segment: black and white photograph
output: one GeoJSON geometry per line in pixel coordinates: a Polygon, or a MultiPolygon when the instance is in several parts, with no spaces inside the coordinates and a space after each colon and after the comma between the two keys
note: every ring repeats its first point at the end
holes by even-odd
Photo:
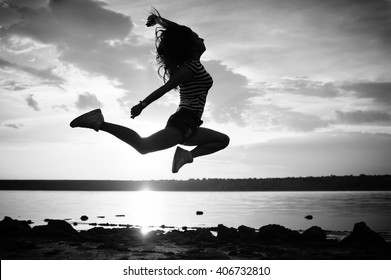
{"type": "MultiPolygon", "coordinates": [[[[265,260],[382,260],[391,261],[391,0],[11,0],[0,0],[0,260],[164,260],[177,262],[185,260],[265,260]]],[[[257,275],[272,275],[274,268],[258,267],[257,275]]],[[[219,268],[219,276],[240,272],[219,268]]],[[[137,273],[129,268],[124,274],[137,273]]]]}

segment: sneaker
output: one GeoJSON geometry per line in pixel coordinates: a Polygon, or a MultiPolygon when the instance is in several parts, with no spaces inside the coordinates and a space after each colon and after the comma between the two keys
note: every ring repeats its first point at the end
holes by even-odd
{"type": "Polygon", "coordinates": [[[80,116],[74,119],[70,124],[71,128],[78,127],[89,128],[93,129],[98,132],[101,126],[104,121],[104,118],[100,109],[96,109],[92,111],[91,111],[80,116]]]}
{"type": "Polygon", "coordinates": [[[193,158],[190,152],[181,148],[178,146],[175,152],[173,161],[172,166],[172,171],[173,173],[177,173],[182,166],[188,163],[192,163],[193,162],[193,158]]]}

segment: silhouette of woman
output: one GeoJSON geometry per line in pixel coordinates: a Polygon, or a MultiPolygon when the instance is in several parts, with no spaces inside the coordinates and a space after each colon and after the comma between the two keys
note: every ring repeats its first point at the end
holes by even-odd
{"type": "Polygon", "coordinates": [[[97,109],[82,115],[73,120],[70,124],[71,127],[81,127],[104,131],[115,136],[131,146],[141,154],[145,154],[173,147],[177,145],[197,146],[190,151],[177,147],[172,164],[172,172],[176,174],[184,164],[193,162],[194,158],[214,153],[228,146],[230,137],[222,133],[207,128],[199,127],[203,123],[201,119],[204,109],[208,92],[213,83],[212,78],[200,62],[201,55],[206,51],[204,40],[188,27],[180,25],[161,17],[157,10],[153,9],[147,21],[147,26],[161,25],[155,31],[156,59],[159,65],[158,73],[165,83],[150,94],[131,109],[131,117],[135,119],[150,104],[158,99],[171,90],[179,88],[180,101],[178,109],[168,120],[165,128],[147,137],[143,138],[132,129],[104,121],[101,110],[97,109]]]}

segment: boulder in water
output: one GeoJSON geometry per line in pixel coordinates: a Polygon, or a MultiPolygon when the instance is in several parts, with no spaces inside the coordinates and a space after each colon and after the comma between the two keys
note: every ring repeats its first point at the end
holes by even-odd
{"type": "Polygon", "coordinates": [[[385,242],[384,238],[382,237],[367,226],[365,222],[359,222],[361,223],[356,223],[353,230],[350,235],[349,235],[342,240],[343,245],[344,244],[384,244],[385,242]]]}

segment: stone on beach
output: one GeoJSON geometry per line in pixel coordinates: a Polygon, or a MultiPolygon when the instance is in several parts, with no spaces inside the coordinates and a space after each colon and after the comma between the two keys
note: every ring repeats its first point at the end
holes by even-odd
{"type": "Polygon", "coordinates": [[[240,242],[249,243],[253,243],[258,241],[258,235],[255,230],[254,228],[249,227],[242,225],[238,227],[239,239],[240,242]]]}
{"type": "Polygon", "coordinates": [[[312,215],[309,215],[305,216],[305,219],[310,220],[314,219],[313,218],[313,216],[312,215]]]}
{"type": "Polygon", "coordinates": [[[259,236],[262,242],[263,241],[274,241],[278,240],[285,241],[296,241],[300,240],[300,234],[299,232],[288,229],[280,225],[272,224],[271,225],[267,225],[260,228],[259,231],[259,236]]]}
{"type": "Polygon", "coordinates": [[[201,242],[212,242],[216,241],[216,237],[214,236],[213,235],[209,229],[198,229],[194,232],[194,236],[191,240],[191,241],[196,243],[201,242]]]}
{"type": "Polygon", "coordinates": [[[354,228],[350,235],[349,235],[342,240],[343,245],[344,244],[384,244],[385,242],[384,238],[382,237],[367,226],[365,222],[359,222],[354,225],[354,228]]]}
{"type": "Polygon", "coordinates": [[[222,241],[229,242],[233,241],[239,237],[239,233],[238,233],[237,229],[233,228],[229,228],[221,224],[219,224],[217,228],[217,238],[222,241]]]}
{"type": "Polygon", "coordinates": [[[301,234],[301,238],[305,241],[311,241],[322,242],[326,240],[326,233],[324,230],[317,226],[314,226],[306,230],[301,234]]]}
{"type": "Polygon", "coordinates": [[[83,221],[87,221],[88,220],[88,216],[84,215],[80,217],[80,220],[83,221]]]}
{"type": "Polygon", "coordinates": [[[30,232],[31,228],[28,221],[23,221],[15,220],[11,218],[6,216],[1,222],[0,220],[0,234],[3,235],[11,235],[9,236],[16,234],[16,235],[21,234],[25,234],[30,232]]]}
{"type": "Polygon", "coordinates": [[[67,222],[63,220],[49,220],[47,225],[41,226],[36,226],[33,228],[33,232],[35,235],[54,236],[74,236],[78,235],[78,231],[73,228],[72,225],[67,222]]]}

